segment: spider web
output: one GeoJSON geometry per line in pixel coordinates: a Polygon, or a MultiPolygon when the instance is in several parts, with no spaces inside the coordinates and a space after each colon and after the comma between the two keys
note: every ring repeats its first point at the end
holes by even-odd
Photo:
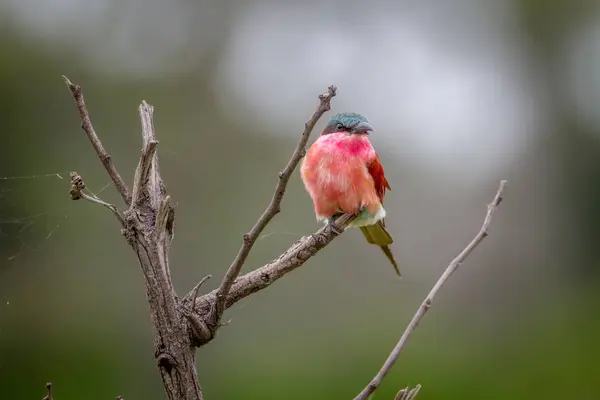
{"type": "MultiPolygon", "coordinates": [[[[56,182],[66,189],[69,177],[69,171],[17,176],[0,176],[0,248],[4,254],[0,254],[0,265],[8,263],[16,264],[27,252],[36,252],[48,245],[54,236],[60,233],[61,224],[68,218],[71,204],[51,210],[39,209],[30,214],[25,213],[13,205],[22,195],[19,191],[28,190],[27,184],[36,183],[40,180],[65,181],[67,182],[56,182]]],[[[288,235],[298,238],[302,236],[299,232],[273,231],[261,235],[257,240],[262,241],[273,235],[288,235]]],[[[90,191],[92,195],[96,196],[111,186],[110,181],[96,192],[90,191]]],[[[43,203],[40,208],[44,207],[43,203]]]]}
{"type": "MultiPolygon", "coordinates": [[[[69,216],[70,204],[58,208],[44,205],[43,203],[23,206],[18,206],[19,199],[24,197],[24,192],[32,189],[29,185],[48,180],[55,181],[59,184],[65,193],[68,189],[69,171],[17,176],[0,176],[0,265],[14,265],[19,263],[25,254],[38,251],[46,247],[60,231],[61,226],[69,216]],[[33,212],[23,211],[31,207],[33,212]]],[[[93,194],[98,194],[112,185],[109,183],[93,194]]]]}

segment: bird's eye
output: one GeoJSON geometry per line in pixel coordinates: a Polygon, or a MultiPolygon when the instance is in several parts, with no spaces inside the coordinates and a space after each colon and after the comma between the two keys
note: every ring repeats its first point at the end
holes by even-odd
{"type": "Polygon", "coordinates": [[[336,126],[336,130],[339,131],[343,131],[344,129],[344,128],[343,124],[339,123],[336,126]]]}

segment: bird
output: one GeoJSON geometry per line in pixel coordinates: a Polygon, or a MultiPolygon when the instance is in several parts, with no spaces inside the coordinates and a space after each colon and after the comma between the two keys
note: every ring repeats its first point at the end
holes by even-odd
{"type": "Polygon", "coordinates": [[[394,256],[389,247],[393,243],[393,239],[385,227],[386,211],[382,205],[387,190],[391,190],[378,155],[368,137],[375,130],[367,118],[360,114],[352,112],[336,113],[331,117],[320,135],[308,149],[302,161],[300,172],[304,187],[312,199],[317,220],[335,226],[334,220],[336,216],[347,213],[354,214],[355,218],[347,227],[359,227],[368,243],[379,246],[392,264],[398,276],[401,275],[394,256]]]}

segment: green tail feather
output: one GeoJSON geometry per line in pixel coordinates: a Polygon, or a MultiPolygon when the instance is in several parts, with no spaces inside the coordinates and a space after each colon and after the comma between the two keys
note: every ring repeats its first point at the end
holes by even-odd
{"type": "Polygon", "coordinates": [[[361,226],[360,229],[363,234],[369,243],[380,246],[380,247],[389,260],[393,266],[398,276],[402,276],[400,272],[394,257],[389,247],[388,246],[394,242],[391,236],[387,231],[380,220],[378,223],[371,225],[365,226],[361,226]]]}

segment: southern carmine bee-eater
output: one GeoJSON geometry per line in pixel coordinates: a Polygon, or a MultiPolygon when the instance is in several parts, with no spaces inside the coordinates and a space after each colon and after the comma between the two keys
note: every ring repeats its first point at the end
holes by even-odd
{"type": "Polygon", "coordinates": [[[374,129],[365,117],[356,113],[338,113],[330,119],[319,138],[309,147],[301,166],[301,177],[306,188],[313,201],[317,220],[332,224],[335,216],[344,213],[356,214],[356,218],[350,223],[348,227],[359,227],[369,243],[380,246],[400,277],[400,272],[389,246],[394,241],[385,228],[386,211],[382,205],[386,190],[391,190],[378,156],[369,140],[369,135],[374,129]]]}

